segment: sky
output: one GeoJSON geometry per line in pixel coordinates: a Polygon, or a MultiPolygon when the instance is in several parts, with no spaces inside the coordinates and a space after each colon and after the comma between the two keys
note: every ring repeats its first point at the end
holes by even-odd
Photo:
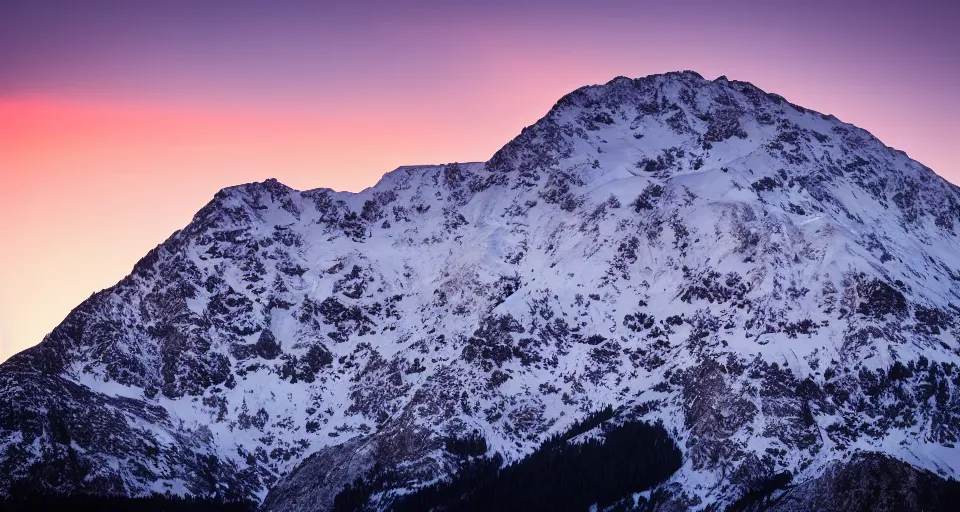
{"type": "Polygon", "coordinates": [[[186,223],[222,187],[274,177],[298,190],[325,187],[354,192],[373,185],[384,173],[401,165],[484,160],[545,113],[561,96],[581,86],[605,82],[618,75],[635,77],[690,68],[711,79],[721,75],[749,82],[803,106],[831,114],[865,129],[959,184],[960,98],[957,94],[960,2],[820,1],[542,1],[406,2],[395,0],[336,2],[253,1],[1,0],[0,5],[0,360],[37,343],[85,298],[125,277],[138,259],[186,223]]]}

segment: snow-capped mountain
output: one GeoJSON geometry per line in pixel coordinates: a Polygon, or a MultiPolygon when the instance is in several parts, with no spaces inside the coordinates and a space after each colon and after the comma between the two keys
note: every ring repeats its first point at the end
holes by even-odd
{"type": "MultiPolygon", "coordinates": [[[[489,454],[515,462],[586,416],[611,404],[617,421],[661,422],[682,453],[682,467],[654,490],[635,489],[634,501],[668,509],[723,507],[756,493],[784,498],[764,505],[785,510],[840,506],[841,482],[860,472],[933,485],[960,475],[960,343],[960,189],[858,127],[792,104],[747,83],[680,72],[585,87],[562,98],[548,114],[483,163],[401,167],[364,192],[295,191],[273,180],[224,189],[184,228],[148,254],[123,281],[80,304],[43,342],[0,365],[0,489],[38,489],[66,493],[140,495],[154,492],[264,501],[267,510],[328,509],[347,484],[388,467],[365,506],[383,509],[414,488],[451,478],[458,469],[448,439],[482,436],[489,454]]],[[[910,508],[920,499],[892,486],[886,491],[910,508]]]]}

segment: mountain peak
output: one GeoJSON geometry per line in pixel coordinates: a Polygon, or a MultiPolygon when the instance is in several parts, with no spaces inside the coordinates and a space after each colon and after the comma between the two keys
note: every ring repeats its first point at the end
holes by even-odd
{"type": "Polygon", "coordinates": [[[262,193],[267,193],[277,195],[284,195],[293,191],[293,189],[285,185],[275,178],[270,177],[261,182],[252,182],[223,188],[217,195],[222,195],[228,197],[235,197],[256,195],[262,193]]]}
{"type": "Polygon", "coordinates": [[[625,169],[638,176],[666,177],[725,168],[732,169],[748,161],[756,165],[747,168],[751,175],[762,173],[761,177],[779,170],[776,166],[790,166],[807,175],[831,168],[822,178],[835,179],[844,175],[835,167],[847,165],[879,173],[878,165],[932,175],[928,170],[905,157],[903,153],[890,150],[868,132],[827,115],[790,103],[781,96],[766,92],[749,83],[721,78],[709,82],[692,70],[646,76],[636,79],[617,77],[605,84],[582,87],[562,97],[543,119],[526,128],[490,160],[490,168],[504,172],[512,169],[529,182],[532,168],[548,169],[560,166],[560,161],[575,156],[581,159],[593,155],[584,162],[592,170],[579,173],[588,185],[612,170],[619,172],[625,169]],[[867,167],[850,160],[852,154],[872,161],[867,167]],[[635,173],[637,167],[647,172],[635,173]]]}

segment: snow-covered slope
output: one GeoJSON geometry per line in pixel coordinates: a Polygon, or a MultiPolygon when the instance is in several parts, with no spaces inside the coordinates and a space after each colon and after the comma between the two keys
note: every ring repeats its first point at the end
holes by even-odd
{"type": "Polygon", "coordinates": [[[222,190],[190,223],[145,257],[124,281],[87,299],[40,344],[0,365],[0,485],[37,487],[65,492],[140,494],[156,491],[262,499],[279,479],[307,460],[268,500],[270,508],[329,507],[340,488],[378,463],[401,469],[395,489],[374,496],[374,506],[387,506],[395,492],[447,477],[454,468],[442,440],[477,430],[505,460],[516,460],[590,411],[612,404],[634,417],[663,422],[684,453],[684,465],[663,488],[674,501],[696,508],[731,502],[773,475],[790,471],[794,483],[812,481],[859,451],[876,451],[948,478],[960,474],[960,370],[957,366],[960,325],[960,190],[859,128],[789,103],[746,83],[682,72],[611,82],[574,91],[485,163],[399,168],[358,195],[322,189],[298,192],[272,180],[222,190]]]}

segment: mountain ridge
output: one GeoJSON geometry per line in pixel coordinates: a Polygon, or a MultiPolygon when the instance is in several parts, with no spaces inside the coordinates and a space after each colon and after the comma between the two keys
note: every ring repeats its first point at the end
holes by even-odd
{"type": "Polygon", "coordinates": [[[834,464],[849,462],[858,451],[878,452],[954,479],[960,467],[955,447],[960,404],[957,336],[960,323],[960,259],[956,251],[960,189],[862,130],[744,83],[679,72],[584,87],[562,97],[550,111],[483,163],[400,167],[360,193],[292,189],[274,180],[222,189],[189,223],[137,263],[128,278],[82,303],[41,343],[0,365],[0,464],[9,480],[55,491],[132,495],[154,492],[262,500],[269,489],[296,503],[308,492],[322,510],[349,481],[372,473],[376,463],[406,467],[368,506],[382,509],[403,492],[452,475],[456,467],[442,440],[476,430],[505,461],[517,461],[582,415],[608,404],[626,407],[616,421],[661,420],[684,454],[683,468],[658,488],[666,502],[698,508],[732,503],[785,470],[798,482],[813,482],[834,464]],[[319,484],[310,489],[288,486],[293,469],[319,484]]]}

